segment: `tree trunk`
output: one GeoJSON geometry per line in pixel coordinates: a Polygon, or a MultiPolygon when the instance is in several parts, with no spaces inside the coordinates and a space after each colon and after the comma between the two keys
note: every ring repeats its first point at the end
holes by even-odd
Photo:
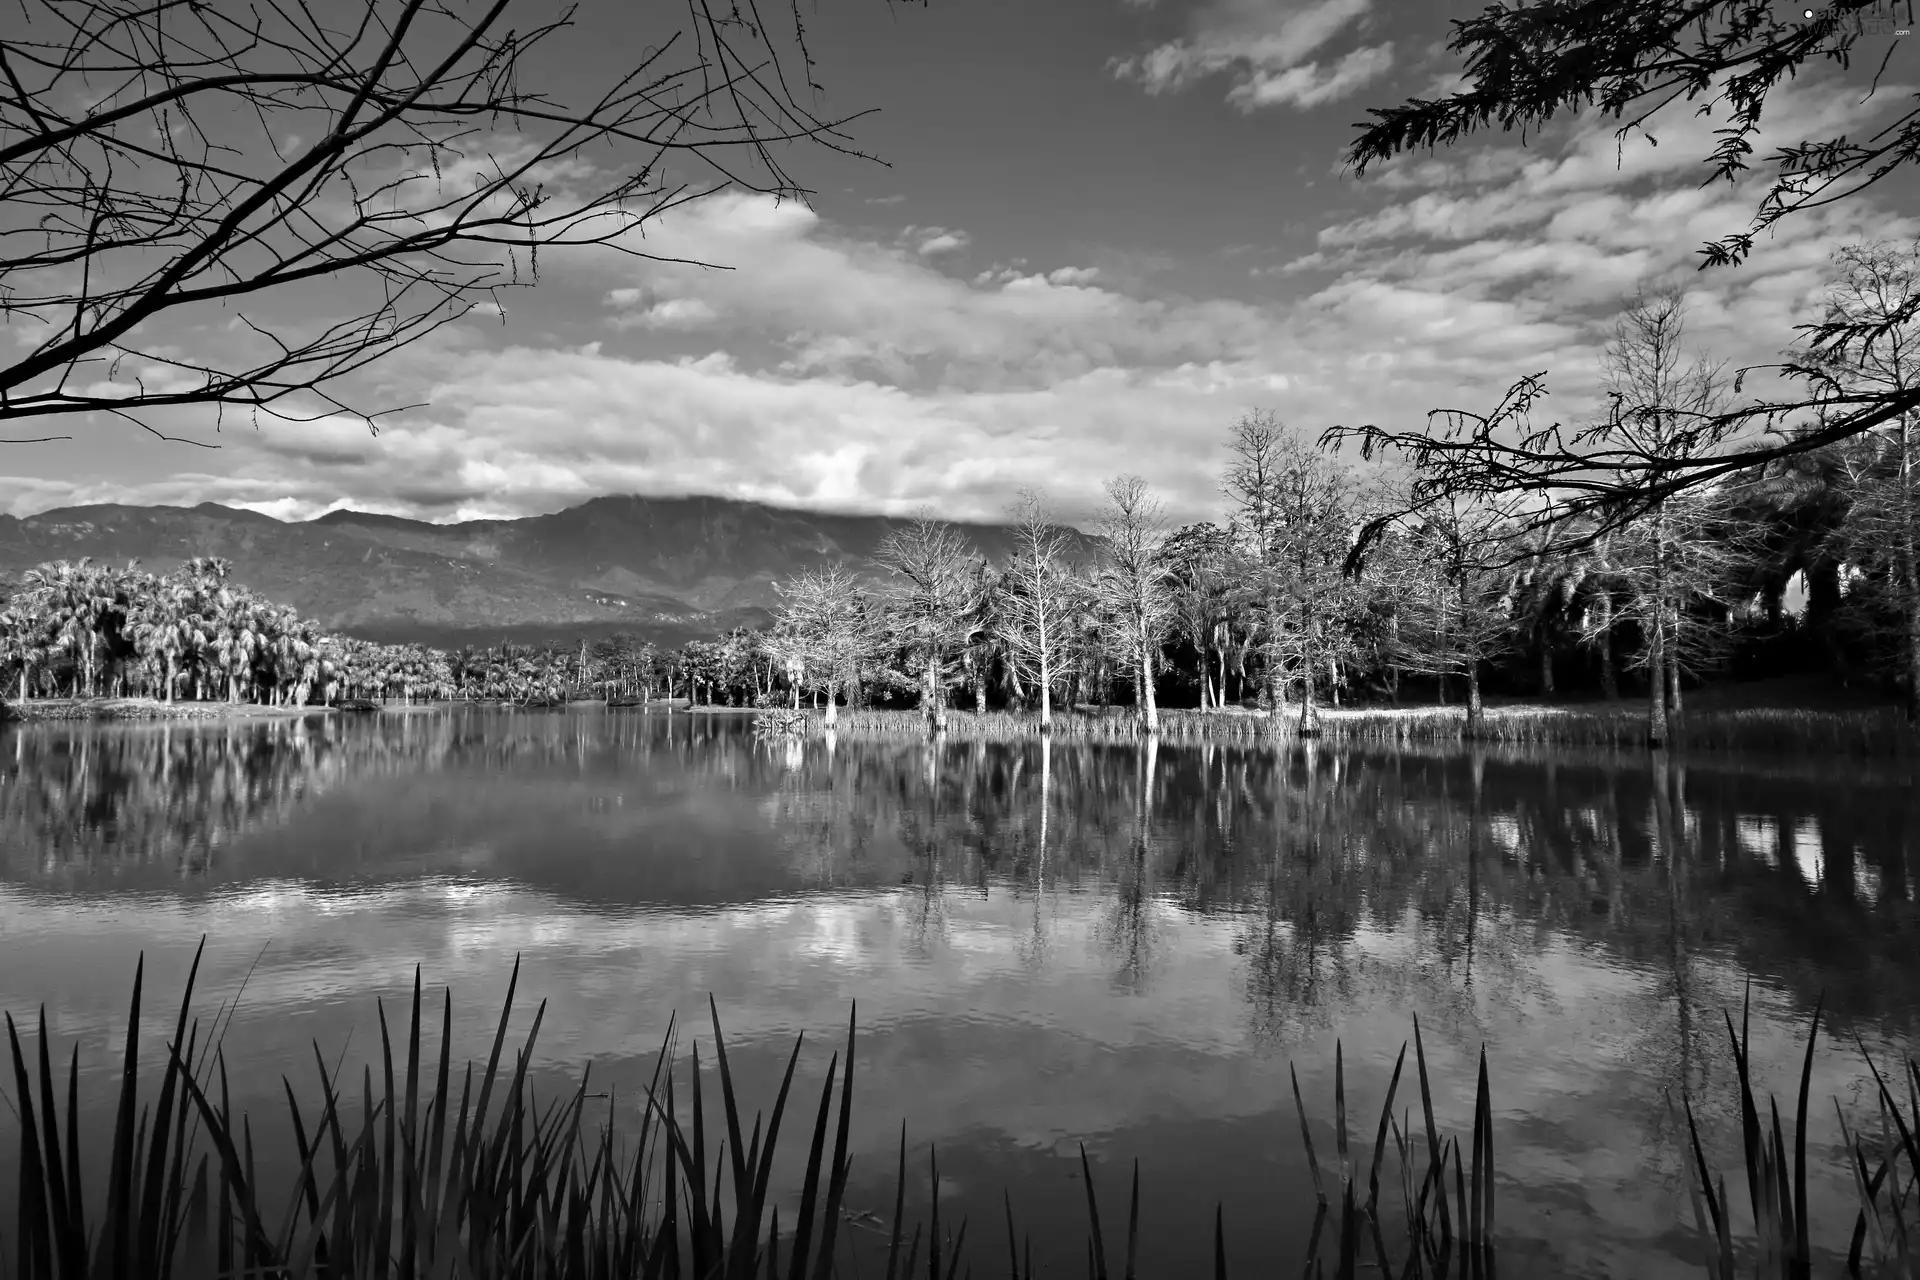
{"type": "Polygon", "coordinates": [[[1052,674],[1047,647],[1043,643],[1040,654],[1040,667],[1038,675],[1039,721],[1040,730],[1043,735],[1050,734],[1052,723],[1051,688],[1052,674]]]}
{"type": "Polygon", "coordinates": [[[1542,636],[1540,643],[1539,666],[1540,695],[1544,699],[1552,698],[1555,693],[1553,646],[1549,637],[1542,636]]]}
{"type": "Polygon", "coordinates": [[[1664,619],[1657,619],[1649,637],[1649,704],[1648,745],[1656,750],[1666,747],[1668,740],[1666,645],[1664,619]]]}
{"type": "Polygon", "coordinates": [[[1595,607],[1601,618],[1597,643],[1600,667],[1599,678],[1603,697],[1609,701],[1617,701],[1620,695],[1613,649],[1613,613],[1611,596],[1603,592],[1596,601],[1595,607]]]}
{"type": "MultiPolygon", "coordinates": [[[[1401,669],[1398,662],[1390,660],[1387,665],[1387,672],[1390,701],[1397,706],[1400,701],[1401,669]]],[[[1398,613],[1390,614],[1388,625],[1388,642],[1390,654],[1397,654],[1399,650],[1400,621],[1398,613]]]]}
{"type": "Polygon", "coordinates": [[[1484,707],[1479,676],[1479,662],[1470,656],[1466,663],[1467,695],[1465,736],[1470,740],[1478,740],[1482,735],[1484,716],[1484,707]]]}
{"type": "Polygon", "coordinates": [[[1215,650],[1217,660],[1218,686],[1220,704],[1223,709],[1229,702],[1229,695],[1227,679],[1227,662],[1226,645],[1217,643],[1215,650]]]}
{"type": "Polygon", "coordinates": [[[1906,711],[1910,723],[1920,725],[1920,494],[1916,494],[1913,449],[1913,422],[1911,414],[1903,414],[1899,421],[1900,477],[1904,514],[1901,545],[1901,571],[1905,581],[1906,597],[1905,621],[1906,711]]]}
{"type": "MultiPolygon", "coordinates": [[[[1268,697],[1268,716],[1277,722],[1283,700],[1280,675],[1280,665],[1272,649],[1279,644],[1279,615],[1277,599],[1270,594],[1266,601],[1266,618],[1270,651],[1267,656],[1266,671],[1266,690],[1268,697]]],[[[1305,722],[1303,709],[1303,727],[1305,722]]]]}
{"type": "Polygon", "coordinates": [[[1139,651],[1139,686],[1143,728],[1147,734],[1155,734],[1158,730],[1157,709],[1153,671],[1153,646],[1143,641],[1139,651]]]}
{"type": "Polygon", "coordinates": [[[836,693],[840,682],[838,678],[830,677],[827,683],[824,725],[830,728],[836,725],[837,719],[836,693]]]}
{"type": "Polygon", "coordinates": [[[1314,737],[1319,735],[1321,726],[1316,702],[1315,681],[1312,661],[1308,660],[1301,665],[1302,701],[1298,733],[1303,737],[1314,737]]]}
{"type": "Polygon", "coordinates": [[[936,733],[944,733],[947,728],[945,701],[940,685],[938,656],[929,651],[924,677],[924,698],[926,702],[926,713],[931,730],[936,733]]]}
{"type": "MultiPolygon", "coordinates": [[[[1667,661],[1669,681],[1668,713],[1670,720],[1680,718],[1683,714],[1682,689],[1682,675],[1680,663],[1670,653],[1667,661]]],[[[1677,626],[1674,630],[1677,636],[1677,626]]]]}

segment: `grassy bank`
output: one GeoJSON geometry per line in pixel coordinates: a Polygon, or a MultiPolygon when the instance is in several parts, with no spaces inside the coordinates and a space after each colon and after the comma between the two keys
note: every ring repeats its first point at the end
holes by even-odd
{"type": "MultiPolygon", "coordinates": [[[[1674,720],[1671,745],[1685,749],[1790,752],[1871,757],[1909,757],[1920,754],[1920,740],[1894,709],[1800,710],[1777,708],[1702,709],[1674,720]]],[[[1474,740],[1500,744],[1645,748],[1645,710],[1624,703],[1577,706],[1515,706],[1487,708],[1474,740]]],[[[1468,720],[1462,708],[1322,709],[1319,739],[1324,742],[1448,743],[1467,741],[1468,720]]],[[[1299,739],[1299,711],[1292,707],[1275,718],[1252,711],[1161,710],[1159,735],[1164,742],[1255,742],[1299,739]]],[[[1051,732],[1056,739],[1071,741],[1126,741],[1140,736],[1140,724],[1131,709],[1057,714],[1051,732]]],[[[947,714],[950,738],[1004,740],[1039,736],[1038,720],[1033,715],[952,710],[947,714]]],[[[840,733],[889,737],[917,737],[926,734],[926,721],[919,711],[842,709],[836,726],[840,733]]],[[[808,730],[816,735],[826,729],[821,713],[809,713],[808,730]]]]}
{"type": "Polygon", "coordinates": [[[0,719],[25,722],[79,720],[221,720],[285,718],[329,714],[332,709],[324,706],[275,706],[241,702],[179,701],[168,703],[152,698],[49,698],[7,702],[0,710],[0,719]]]}
{"type": "MultiPolygon", "coordinates": [[[[218,1041],[190,1017],[192,975],[152,1088],[142,1088],[141,975],[136,972],[112,1135],[81,1132],[77,1047],[61,1080],[43,1014],[31,1035],[9,1020],[11,1139],[20,1185],[0,1242],[0,1276],[162,1280],[456,1276],[545,1278],[781,1277],[824,1280],[848,1267],[857,1242],[844,1232],[856,1042],[852,1020],[809,1114],[797,1116],[806,1163],[796,1197],[772,1180],[801,1046],[797,1042],[769,1113],[755,1112],[749,1132],[713,1006],[711,1074],[694,1051],[682,1094],[676,1036],[670,1029],[629,1141],[584,1121],[587,1080],[563,1097],[536,1099],[527,1077],[545,1005],[517,1049],[507,1044],[518,962],[484,1067],[453,1067],[450,996],[441,1005],[438,1053],[422,1052],[430,1020],[417,971],[409,1019],[397,1044],[382,1009],[380,1060],[362,1074],[357,1108],[316,1044],[316,1078],[304,1101],[288,1083],[291,1185],[274,1197],[258,1175],[253,1125],[233,1109],[218,1041]]],[[[1434,1124],[1433,1087],[1417,1023],[1411,1045],[1403,1046],[1374,1125],[1351,1131],[1343,1060],[1336,1049],[1333,1164],[1320,1160],[1297,1078],[1291,1091],[1315,1198],[1275,1209],[1311,1225],[1308,1274],[1492,1277],[1498,1247],[1494,1194],[1498,1166],[1487,1058],[1481,1054],[1471,1134],[1443,1135],[1434,1124]]],[[[1920,1065],[1881,1076],[1871,1123],[1844,1131],[1861,1204],[1852,1222],[1809,1222],[1805,1141],[1816,1012],[1790,1128],[1754,1092],[1746,1027],[1726,1022],[1741,1102],[1748,1208],[1739,1226],[1725,1176],[1712,1165],[1685,1100],[1690,1209],[1708,1276],[1808,1277],[1814,1256],[1844,1254],[1844,1275],[1913,1277],[1919,1264],[1920,1065]]],[[[1031,1241],[1004,1197],[1004,1222],[941,1224],[936,1194],[929,1221],[908,1225],[903,1214],[910,1178],[903,1130],[884,1255],[872,1271],[889,1279],[957,1277],[975,1255],[1031,1280],[1031,1241]]],[[[1088,1276],[1133,1276],[1142,1217],[1137,1161],[1123,1228],[1111,1204],[1104,1213],[1083,1148],[1088,1276]]],[[[1192,1274],[1231,1275],[1232,1233],[1217,1209],[1211,1234],[1193,1240],[1192,1274]]]]}

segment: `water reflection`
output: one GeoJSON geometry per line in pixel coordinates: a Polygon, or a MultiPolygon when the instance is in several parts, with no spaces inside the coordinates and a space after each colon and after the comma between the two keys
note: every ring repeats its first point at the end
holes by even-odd
{"type": "MultiPolygon", "coordinates": [[[[260,1065],[258,1096],[309,1040],[369,1034],[370,994],[398,992],[415,963],[457,991],[462,1043],[477,1047],[514,951],[526,953],[530,992],[551,998],[545,1061],[637,1075],[675,1006],[686,1012],[716,992],[746,1073],[771,1072],[788,1035],[835,1026],[856,997],[867,1036],[863,1163],[887,1161],[898,1118],[978,1177],[987,1209],[1004,1177],[1047,1204],[1079,1139],[1120,1161],[1180,1134],[1187,1154],[1156,1156],[1163,1214],[1210,1221],[1211,1196],[1295,1175],[1286,1061],[1330,1115],[1332,1040],[1345,1040],[1357,1096],[1375,1097],[1416,1012],[1441,1077],[1464,1080],[1483,1041],[1492,1053],[1504,1175],[1503,1229],[1552,1241],[1568,1273],[1659,1272],[1678,1250],[1667,1089],[1686,1085],[1725,1130],[1723,1009],[1754,983],[1761,1057],[1785,1074],[1796,1024],[1822,996],[1839,1032],[1887,1051],[1911,1042],[1920,1009],[1920,941],[1911,850],[1920,819],[1909,774],[1706,758],[1651,768],[1644,756],[1055,744],[756,740],[738,720],[477,712],[234,725],[16,729],[0,742],[0,1007],[17,1014],[43,999],[89,1070],[109,1071],[126,976],[143,948],[158,989],[172,989],[199,934],[210,933],[216,980],[234,983],[262,951],[229,1050],[260,1065]]],[[[1839,1045],[1823,1056],[1817,1088],[1852,1097],[1861,1073],[1839,1045]]],[[[1247,1249],[1278,1248],[1284,1231],[1254,1206],[1247,1249]]],[[[1436,1098],[1442,1124],[1463,1122],[1471,1099],[1436,1098]]]]}

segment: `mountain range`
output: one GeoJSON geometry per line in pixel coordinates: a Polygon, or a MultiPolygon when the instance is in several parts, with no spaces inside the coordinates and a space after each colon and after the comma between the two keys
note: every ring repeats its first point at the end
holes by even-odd
{"type": "MultiPolygon", "coordinates": [[[[0,515],[0,573],[12,579],[38,563],[89,556],[114,565],[137,559],[146,570],[161,573],[196,555],[231,560],[234,580],[333,629],[370,639],[444,645],[553,642],[626,630],[667,644],[767,622],[778,600],[772,584],[802,570],[842,560],[861,573],[878,574],[871,561],[888,535],[908,522],[899,518],[804,511],[714,497],[610,496],[547,515],[441,524],[341,509],[300,523],[210,503],[191,508],[106,504],[61,508],[22,518],[0,515]]],[[[977,549],[997,562],[1012,551],[1013,530],[998,524],[955,524],[977,549]]],[[[1076,548],[1090,554],[1093,540],[1073,532],[1076,548]]]]}

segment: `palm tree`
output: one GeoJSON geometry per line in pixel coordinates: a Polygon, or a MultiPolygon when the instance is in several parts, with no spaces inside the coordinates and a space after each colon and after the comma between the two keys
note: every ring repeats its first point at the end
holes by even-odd
{"type": "Polygon", "coordinates": [[[160,680],[163,700],[169,704],[174,701],[179,665],[185,637],[179,597],[176,592],[156,590],[135,605],[130,615],[128,632],[137,653],[160,680]]]}
{"type": "Polygon", "coordinates": [[[10,608],[0,612],[0,665],[18,663],[20,668],[19,698],[23,701],[28,700],[30,673],[37,659],[37,635],[39,628],[37,620],[27,608],[10,608]]]}
{"type": "Polygon", "coordinates": [[[92,637],[96,606],[92,580],[93,574],[90,556],[76,561],[61,560],[38,565],[24,574],[24,586],[33,612],[46,623],[55,638],[50,648],[65,651],[80,649],[85,653],[87,676],[91,675],[92,637]]]}

